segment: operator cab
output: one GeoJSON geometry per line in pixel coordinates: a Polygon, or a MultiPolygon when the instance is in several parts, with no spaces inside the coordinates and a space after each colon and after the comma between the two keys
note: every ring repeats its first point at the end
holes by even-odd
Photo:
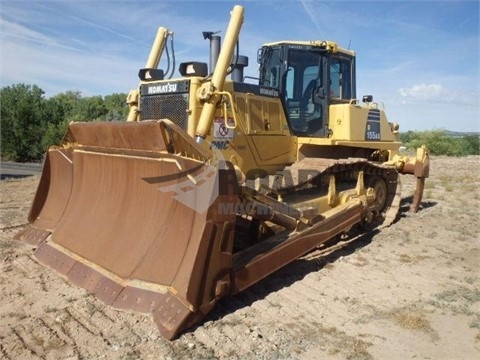
{"type": "Polygon", "coordinates": [[[259,85],[277,88],[279,93],[293,134],[304,137],[328,137],[330,133],[329,128],[328,109],[330,104],[341,103],[347,103],[356,96],[355,73],[355,52],[338,48],[336,43],[321,41],[323,42],[275,43],[265,45],[259,50],[258,59],[260,66],[260,72],[259,85]]]}

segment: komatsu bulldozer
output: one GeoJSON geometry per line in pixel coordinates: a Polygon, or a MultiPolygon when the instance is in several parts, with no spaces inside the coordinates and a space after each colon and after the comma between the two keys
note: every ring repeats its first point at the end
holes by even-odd
{"type": "MultiPolygon", "coordinates": [[[[127,96],[130,112],[126,122],[72,122],[61,144],[49,148],[44,163],[43,171],[28,219],[30,223],[15,237],[36,246],[35,255],[38,260],[61,273],[70,282],[90,291],[103,302],[114,307],[150,313],[164,338],[173,339],[206,316],[220,298],[240,292],[284,266],[322,245],[358,228],[366,229],[390,225],[397,215],[401,196],[399,174],[412,174],[418,183],[410,210],[418,211],[429,170],[428,149],[418,148],[415,156],[400,156],[399,125],[388,121],[385,112],[369,95],[357,101],[355,53],[329,41],[278,41],[263,45],[258,52],[259,71],[257,77],[242,76],[249,59],[238,53],[239,34],[244,18],[244,7],[233,7],[222,44],[219,36],[207,31],[203,36],[210,41],[210,63],[186,62],[179,64],[179,78],[173,78],[173,71],[158,69],[160,59],[173,37],[170,30],[160,26],[145,68],[139,71],[140,85],[127,96]]],[[[171,52],[166,51],[171,68],[175,67],[171,52]]]]}

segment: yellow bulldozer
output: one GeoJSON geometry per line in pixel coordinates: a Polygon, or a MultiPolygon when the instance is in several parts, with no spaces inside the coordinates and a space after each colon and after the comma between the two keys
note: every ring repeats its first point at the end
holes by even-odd
{"type": "Polygon", "coordinates": [[[401,196],[399,174],[413,174],[418,183],[411,206],[412,211],[418,210],[429,169],[428,149],[418,148],[415,156],[400,156],[399,124],[388,122],[384,111],[368,94],[359,101],[356,96],[355,53],[329,41],[279,41],[263,45],[258,52],[259,72],[256,78],[242,75],[249,59],[238,53],[239,34],[244,18],[244,7],[233,6],[223,42],[215,33],[205,32],[204,37],[210,40],[210,63],[186,62],[179,64],[179,78],[173,78],[173,71],[158,69],[159,60],[172,39],[172,31],[160,27],[145,68],[139,71],[140,84],[127,98],[130,110],[127,122],[72,122],[61,144],[49,148],[36,194],[29,215],[29,224],[15,237],[34,245],[38,260],[59,272],[70,282],[90,291],[103,302],[114,307],[150,313],[164,338],[172,339],[202,319],[222,297],[240,292],[289,263],[326,243],[359,228],[368,229],[391,224],[397,215],[401,196]]]}

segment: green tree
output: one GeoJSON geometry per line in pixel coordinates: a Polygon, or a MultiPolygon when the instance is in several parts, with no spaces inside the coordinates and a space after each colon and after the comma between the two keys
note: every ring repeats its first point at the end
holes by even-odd
{"type": "Polygon", "coordinates": [[[0,90],[1,124],[1,150],[2,158],[10,160],[23,162],[41,159],[43,152],[42,143],[42,139],[45,129],[44,91],[35,85],[18,84],[5,87],[0,90]]]}
{"type": "Polygon", "coordinates": [[[43,90],[36,85],[17,84],[2,88],[0,93],[1,119],[1,158],[16,161],[29,161],[41,159],[45,151],[49,146],[59,144],[67,131],[68,125],[71,121],[92,121],[97,120],[124,121],[129,113],[125,93],[115,93],[104,97],[100,96],[82,97],[80,91],[67,91],[46,99],[43,90]]]}
{"type": "Polygon", "coordinates": [[[73,114],[76,104],[81,98],[81,93],[78,91],[68,91],[63,93],[58,94],[48,99],[49,106],[51,109],[52,121],[57,123],[61,122],[66,119],[70,118],[73,114]]]}
{"type": "Polygon", "coordinates": [[[51,145],[58,145],[64,137],[67,132],[69,122],[66,119],[58,123],[51,122],[46,125],[45,131],[42,140],[42,148],[45,152],[51,145]]]}
{"type": "Polygon", "coordinates": [[[86,121],[103,120],[108,111],[104,103],[102,96],[93,96],[91,97],[83,97],[77,100],[74,104],[74,108],[72,109],[71,120],[76,121],[86,121]]]}
{"type": "Polygon", "coordinates": [[[52,145],[59,144],[66,133],[68,127],[68,123],[75,118],[74,113],[78,103],[81,99],[81,93],[78,91],[68,91],[56,95],[46,100],[45,111],[47,115],[47,121],[44,135],[42,139],[42,146],[45,150],[52,145]]]}
{"type": "Polygon", "coordinates": [[[126,120],[129,111],[128,106],[126,102],[127,94],[123,93],[116,93],[109,95],[105,96],[104,101],[105,105],[108,110],[107,114],[105,116],[105,120],[112,121],[122,121],[126,120]]]}

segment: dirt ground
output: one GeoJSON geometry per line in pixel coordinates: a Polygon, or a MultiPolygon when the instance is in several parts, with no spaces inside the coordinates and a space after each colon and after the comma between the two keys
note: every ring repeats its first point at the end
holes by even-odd
{"type": "Polygon", "coordinates": [[[431,177],[427,182],[422,210],[414,215],[406,211],[415,185],[412,179],[402,176],[403,196],[400,218],[392,226],[362,237],[347,247],[325,256],[308,256],[281,270],[238,296],[223,299],[203,322],[174,341],[162,339],[149,316],[107,307],[83,290],[71,286],[53,271],[40,265],[33,256],[32,246],[11,239],[24,223],[40,176],[1,180],[0,228],[0,358],[13,359],[309,359],[480,359],[480,156],[463,158],[433,157],[431,167],[431,177]]]}

